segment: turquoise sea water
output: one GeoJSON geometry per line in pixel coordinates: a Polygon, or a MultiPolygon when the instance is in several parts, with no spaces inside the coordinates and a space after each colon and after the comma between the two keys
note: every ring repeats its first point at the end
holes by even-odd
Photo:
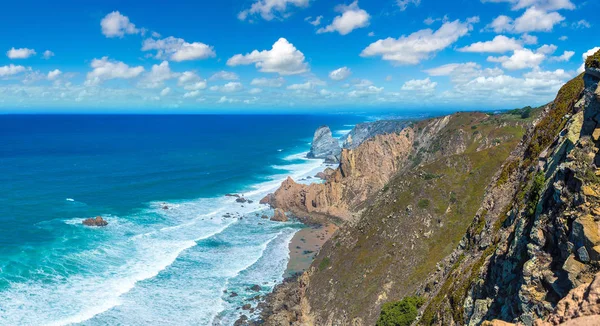
{"type": "Polygon", "coordinates": [[[288,243],[301,224],[269,222],[255,215],[268,211],[257,203],[266,193],[274,190],[288,174],[298,179],[323,169],[322,161],[303,159],[315,128],[327,123],[338,137],[364,118],[352,116],[156,116],[32,115],[28,116],[0,116],[0,325],[62,325],[76,323],[87,325],[231,325],[240,315],[238,307],[257,294],[247,288],[255,284],[263,286],[260,295],[269,292],[282,278],[288,258],[288,243]],[[110,224],[105,228],[88,228],[81,224],[82,218],[102,215],[110,224]],[[242,193],[256,202],[243,206],[224,193],[242,193]],[[243,219],[223,217],[225,213],[238,214],[243,219]],[[240,296],[229,297],[232,290],[240,296]]]}

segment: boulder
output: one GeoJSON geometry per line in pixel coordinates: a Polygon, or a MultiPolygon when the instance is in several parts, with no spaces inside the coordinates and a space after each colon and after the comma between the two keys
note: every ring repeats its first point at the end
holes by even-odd
{"type": "Polygon", "coordinates": [[[261,204],[270,204],[271,200],[273,196],[273,194],[271,193],[269,194],[268,194],[258,202],[261,204]]]}
{"type": "Polygon", "coordinates": [[[241,203],[246,203],[247,201],[245,198],[241,197],[240,197],[236,199],[236,202],[241,203]]]}
{"type": "MultiPolygon", "coordinates": [[[[571,237],[572,241],[577,247],[584,246],[588,253],[593,250],[594,247],[600,245],[600,237],[598,225],[593,216],[591,215],[587,215],[577,218],[573,223],[571,237]]],[[[597,258],[596,256],[591,258],[597,258]]]]}
{"type": "Polygon", "coordinates": [[[273,217],[271,217],[271,221],[286,222],[288,221],[288,219],[285,213],[282,209],[276,208],[273,217]]]}
{"type": "Polygon", "coordinates": [[[91,218],[85,219],[82,223],[87,226],[102,227],[107,226],[108,224],[108,222],[104,220],[101,216],[97,216],[96,218],[91,218]]]}
{"type": "Polygon", "coordinates": [[[258,285],[254,285],[249,289],[255,292],[257,292],[261,291],[262,288],[258,285]]]}
{"type": "Polygon", "coordinates": [[[328,126],[320,126],[316,131],[314,135],[310,151],[307,155],[308,158],[316,158],[325,159],[329,163],[335,163],[339,162],[341,150],[338,140],[334,139],[331,131],[328,126]]]}

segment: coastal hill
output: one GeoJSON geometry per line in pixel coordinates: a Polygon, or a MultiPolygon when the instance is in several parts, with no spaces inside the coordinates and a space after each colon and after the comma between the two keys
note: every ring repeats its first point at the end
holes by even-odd
{"type": "Polygon", "coordinates": [[[324,184],[301,186],[288,179],[269,201],[271,205],[301,216],[318,216],[338,223],[340,228],[319,252],[309,270],[278,287],[263,306],[263,322],[267,325],[406,325],[412,323],[427,325],[505,325],[501,321],[532,325],[555,325],[577,318],[572,324],[588,322],[600,311],[597,301],[600,282],[596,276],[600,266],[600,241],[598,221],[600,217],[600,158],[597,147],[600,141],[600,52],[588,58],[585,72],[563,86],[552,103],[526,112],[515,111],[502,114],[460,113],[410,124],[402,131],[371,138],[353,149],[343,149],[339,166],[324,184]]]}

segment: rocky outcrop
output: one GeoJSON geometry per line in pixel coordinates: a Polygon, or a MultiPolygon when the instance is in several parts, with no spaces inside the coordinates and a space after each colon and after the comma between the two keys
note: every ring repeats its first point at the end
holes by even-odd
{"type": "Polygon", "coordinates": [[[320,126],[315,132],[312,143],[310,151],[307,155],[308,158],[316,158],[325,159],[327,163],[337,163],[341,152],[341,148],[338,141],[332,136],[332,132],[328,126],[320,126]]]}
{"type": "Polygon", "coordinates": [[[274,210],[274,214],[271,218],[271,221],[283,222],[287,222],[288,221],[288,217],[287,216],[283,210],[279,208],[277,208],[274,210]]]}
{"type": "Polygon", "coordinates": [[[409,122],[405,120],[382,120],[378,121],[358,124],[343,138],[343,148],[352,149],[356,148],[366,140],[374,137],[378,135],[393,133],[398,133],[408,126],[409,122]]]}
{"type": "Polygon", "coordinates": [[[108,222],[104,220],[101,216],[97,216],[96,218],[90,218],[83,220],[82,224],[88,226],[99,227],[103,227],[108,225],[108,222]]]}
{"type": "Polygon", "coordinates": [[[412,129],[408,129],[396,134],[379,135],[365,142],[353,150],[344,149],[341,154],[339,167],[330,174],[325,183],[305,185],[297,183],[288,177],[276,192],[265,197],[261,202],[267,202],[273,207],[289,211],[300,217],[317,214],[334,217],[344,220],[350,220],[358,205],[363,202],[371,195],[383,187],[393,175],[397,173],[407,159],[412,149],[413,133],[412,129]]]}
{"type": "Polygon", "coordinates": [[[319,172],[314,176],[317,178],[324,180],[326,180],[331,176],[335,174],[335,170],[329,167],[327,167],[324,171],[320,172],[319,172]]]}

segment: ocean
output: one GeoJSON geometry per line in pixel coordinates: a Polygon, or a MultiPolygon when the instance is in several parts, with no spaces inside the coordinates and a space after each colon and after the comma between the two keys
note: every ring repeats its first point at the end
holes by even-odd
{"type": "Polygon", "coordinates": [[[238,308],[256,295],[264,295],[282,280],[289,256],[288,242],[302,226],[299,222],[278,223],[262,219],[259,215],[272,213],[258,202],[264,195],[275,190],[287,175],[299,179],[323,170],[323,161],[304,159],[315,129],[322,124],[328,124],[337,136],[342,136],[365,117],[343,115],[0,115],[0,325],[107,325],[232,325],[241,313],[238,308]],[[104,228],[84,227],[81,222],[84,218],[102,216],[110,224],[104,228]],[[237,204],[234,197],[225,197],[225,193],[240,193],[255,203],[237,204]],[[252,285],[262,286],[260,293],[249,290],[252,285]],[[224,217],[228,212],[236,218],[224,217]]]}

